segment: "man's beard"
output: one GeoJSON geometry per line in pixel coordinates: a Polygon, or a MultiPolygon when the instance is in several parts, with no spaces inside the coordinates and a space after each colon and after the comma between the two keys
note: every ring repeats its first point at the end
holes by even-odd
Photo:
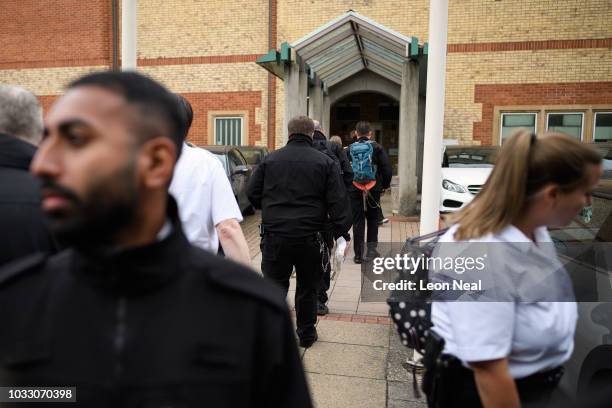
{"type": "Polygon", "coordinates": [[[79,197],[72,191],[49,180],[43,180],[42,188],[56,193],[71,201],[72,205],[68,211],[59,211],[47,214],[51,231],[61,244],[68,246],[80,248],[94,248],[115,245],[114,240],[119,233],[135,223],[140,200],[135,174],[136,170],[134,162],[130,160],[126,165],[105,178],[92,181],[83,197],[79,197]]]}

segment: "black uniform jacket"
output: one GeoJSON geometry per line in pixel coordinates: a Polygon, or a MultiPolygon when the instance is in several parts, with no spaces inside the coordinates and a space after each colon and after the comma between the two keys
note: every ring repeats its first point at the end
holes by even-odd
{"type": "MultiPolygon", "coordinates": [[[[388,156],[380,144],[373,142],[373,153],[372,160],[376,168],[376,177],[377,183],[372,189],[378,191],[389,189],[392,179],[392,166],[388,156]]],[[[352,185],[349,191],[355,192],[360,191],[352,185]]],[[[368,141],[368,137],[361,137],[356,141],[368,141]]],[[[350,145],[347,153],[350,161],[350,145]]]]}
{"type": "Polygon", "coordinates": [[[32,145],[12,136],[0,134],[0,266],[18,258],[38,252],[56,252],[56,245],[47,228],[45,219],[41,207],[41,203],[39,182],[29,173],[29,167],[36,148],[32,145]]]}
{"type": "Polygon", "coordinates": [[[248,185],[248,196],[252,205],[262,209],[262,222],[265,232],[291,238],[305,237],[326,230],[325,225],[329,217],[335,237],[339,237],[351,228],[351,214],[346,202],[344,188],[336,162],[325,154],[313,148],[312,139],[307,135],[291,135],[286,146],[267,155],[254,173],[248,185]]]}
{"type": "MultiPolygon", "coordinates": [[[[313,137],[313,143],[315,146],[318,144],[322,146],[328,150],[337,157],[340,167],[343,183],[347,189],[352,183],[353,179],[353,173],[352,169],[351,164],[343,148],[337,144],[327,140],[325,136],[321,132],[315,131],[313,137]]],[[[321,147],[317,150],[321,151],[321,147]]]]}
{"type": "MultiPolygon", "coordinates": [[[[0,275],[0,386],[34,386],[69,385],[77,387],[77,407],[310,407],[311,403],[286,303],[281,293],[253,271],[190,245],[181,230],[174,201],[170,199],[169,213],[173,222],[173,231],[167,238],[149,245],[122,251],[103,250],[88,254],[69,249],[47,259],[42,256],[35,256],[6,267],[0,275]]],[[[17,407],[28,406],[20,402],[17,407]]]]}

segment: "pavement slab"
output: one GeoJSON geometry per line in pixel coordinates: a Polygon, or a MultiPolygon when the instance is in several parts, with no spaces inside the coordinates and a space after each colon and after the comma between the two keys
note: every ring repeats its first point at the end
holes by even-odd
{"type": "Polygon", "coordinates": [[[318,341],[311,348],[307,349],[303,359],[305,370],[312,373],[340,375],[374,379],[385,380],[386,376],[386,363],[388,350],[383,347],[378,347],[336,343],[318,341]]]}
{"type": "Polygon", "coordinates": [[[389,399],[387,403],[387,408],[427,408],[427,404],[425,400],[418,401],[414,401],[396,400],[389,399]]]}
{"type": "Polygon", "coordinates": [[[386,325],[366,323],[358,323],[326,320],[322,320],[317,324],[317,329],[320,341],[334,343],[338,343],[379,347],[387,348],[388,342],[388,328],[386,325]]]}
{"type": "Polygon", "coordinates": [[[358,301],[349,301],[329,300],[327,305],[331,313],[349,313],[353,314],[357,312],[358,301]]]}
{"type": "Polygon", "coordinates": [[[386,385],[384,380],[371,379],[333,375],[328,374],[308,373],[307,375],[311,391],[316,408],[384,408],[386,404],[386,385]]]}

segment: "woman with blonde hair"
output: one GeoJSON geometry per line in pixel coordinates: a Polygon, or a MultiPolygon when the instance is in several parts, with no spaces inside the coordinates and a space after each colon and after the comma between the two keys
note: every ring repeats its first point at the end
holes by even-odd
{"type": "Polygon", "coordinates": [[[330,141],[340,146],[341,147],[343,147],[342,139],[338,135],[334,135],[330,137],[330,141]]]}
{"type": "MultiPolygon", "coordinates": [[[[426,355],[427,380],[438,382],[437,390],[427,390],[430,407],[495,407],[546,406],[562,374],[562,365],[571,356],[577,316],[576,303],[571,301],[523,301],[513,298],[490,302],[470,301],[460,302],[434,301],[432,305],[432,333],[430,344],[438,340],[426,355]]],[[[601,158],[597,152],[567,135],[548,133],[538,136],[527,131],[520,131],[504,142],[490,177],[474,200],[450,220],[455,224],[439,239],[441,243],[466,242],[526,243],[530,249],[513,263],[519,263],[521,271],[537,276],[536,259],[559,267],[567,278],[554,250],[546,252],[543,248],[547,242],[552,249],[552,241],[547,228],[566,225],[574,219],[582,208],[591,204],[591,193],[602,174],[601,158]]],[[[510,275],[518,269],[510,262],[494,259],[494,273],[510,275]]],[[[560,283],[553,280],[551,290],[560,283]]]]}

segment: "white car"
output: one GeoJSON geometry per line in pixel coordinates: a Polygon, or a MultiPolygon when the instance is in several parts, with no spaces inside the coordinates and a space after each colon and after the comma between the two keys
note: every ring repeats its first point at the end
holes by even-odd
{"type": "Polygon", "coordinates": [[[444,152],[444,156],[442,166],[442,175],[440,205],[440,212],[445,213],[457,211],[469,203],[480,190],[488,178],[493,168],[496,156],[499,148],[497,147],[459,146],[447,146],[444,152]]]}

